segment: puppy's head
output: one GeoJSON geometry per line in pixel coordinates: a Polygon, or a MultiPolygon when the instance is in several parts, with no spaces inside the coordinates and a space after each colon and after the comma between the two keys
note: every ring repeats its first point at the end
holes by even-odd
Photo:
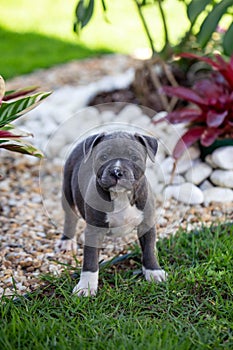
{"type": "Polygon", "coordinates": [[[134,185],[144,174],[146,167],[146,161],[147,155],[153,162],[157,151],[157,142],[155,138],[139,134],[132,134],[124,132],[115,132],[110,134],[104,134],[94,135],[89,141],[89,147],[86,143],[84,153],[86,162],[91,156],[94,170],[98,183],[103,189],[115,192],[130,191],[134,185]]]}

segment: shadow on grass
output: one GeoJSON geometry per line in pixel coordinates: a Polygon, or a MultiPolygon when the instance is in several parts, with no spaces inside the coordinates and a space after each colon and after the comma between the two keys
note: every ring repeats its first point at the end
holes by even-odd
{"type": "Polygon", "coordinates": [[[109,49],[103,47],[103,48],[96,50],[91,49],[81,43],[74,44],[55,38],[32,32],[20,33],[10,31],[0,26],[0,74],[6,79],[8,79],[18,75],[25,74],[37,69],[46,68],[50,67],[54,65],[64,63],[70,60],[77,59],[81,59],[89,57],[96,56],[103,54],[112,53],[109,49]]]}

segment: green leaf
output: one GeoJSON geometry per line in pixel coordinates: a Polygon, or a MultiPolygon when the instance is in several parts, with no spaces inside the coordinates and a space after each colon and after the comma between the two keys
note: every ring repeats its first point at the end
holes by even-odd
{"type": "Polygon", "coordinates": [[[77,20],[74,24],[74,29],[77,33],[79,28],[81,29],[86,26],[89,22],[93,14],[94,8],[94,0],[80,0],[77,5],[75,12],[76,14],[77,20]]]}
{"type": "Polygon", "coordinates": [[[201,12],[203,12],[207,5],[213,1],[211,0],[192,0],[188,6],[187,7],[187,14],[189,19],[191,23],[194,23],[201,12]]]}
{"type": "Polygon", "coordinates": [[[233,53],[233,22],[229,27],[227,31],[224,36],[223,41],[223,45],[224,53],[229,56],[231,56],[233,53]]]}
{"type": "Polygon", "coordinates": [[[7,101],[3,101],[1,106],[0,109],[0,127],[3,127],[4,125],[9,123],[18,118],[29,111],[34,108],[45,98],[51,94],[51,92],[46,92],[44,93],[40,92],[23,98],[7,101]]]}
{"type": "Polygon", "coordinates": [[[222,0],[220,3],[216,4],[212,10],[207,16],[203,22],[201,26],[200,30],[197,36],[197,40],[202,48],[205,47],[205,46],[210,39],[218,24],[223,14],[225,14],[228,7],[232,6],[232,0],[222,0]]]}
{"type": "Polygon", "coordinates": [[[8,139],[10,140],[5,139],[7,140],[1,140],[0,143],[0,148],[4,148],[11,151],[17,152],[34,156],[41,158],[43,157],[43,153],[40,150],[33,146],[31,144],[21,140],[8,139]]]}

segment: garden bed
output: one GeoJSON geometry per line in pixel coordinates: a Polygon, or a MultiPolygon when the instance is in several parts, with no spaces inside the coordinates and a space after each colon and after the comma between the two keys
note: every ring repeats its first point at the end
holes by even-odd
{"type": "MultiPolygon", "coordinates": [[[[139,63],[126,56],[108,56],[101,59],[87,60],[83,62],[76,62],[32,74],[27,77],[20,77],[8,82],[8,88],[14,88],[32,84],[37,84],[50,89],[57,88],[53,96],[49,97],[48,102],[53,101],[52,108],[45,102],[28,118],[22,118],[22,125],[35,134],[35,143],[47,152],[49,147],[48,140],[55,140],[56,149],[50,149],[50,156],[42,164],[36,159],[6,152],[2,152],[2,161],[0,187],[4,196],[1,202],[0,211],[0,219],[3,224],[0,246],[0,261],[2,265],[0,293],[8,295],[16,293],[23,294],[38,287],[40,283],[40,274],[49,272],[57,275],[64,269],[64,265],[80,266],[82,261],[82,235],[84,224],[83,220],[79,219],[78,232],[80,238],[77,259],[70,254],[63,255],[54,253],[54,245],[62,230],[62,213],[60,207],[61,172],[65,153],[64,149],[58,150],[58,141],[54,137],[59,126],[64,120],[64,111],[74,112],[84,95],[81,95],[81,87],[88,89],[89,83],[98,85],[101,78],[105,79],[103,83],[127,83],[125,78],[132,66],[136,67],[139,63]],[[109,75],[112,80],[106,79],[109,75]],[[120,80],[118,74],[122,74],[120,80]]],[[[157,230],[159,239],[174,234],[180,226],[188,230],[193,228],[218,222],[224,222],[232,220],[232,203],[207,203],[191,205],[177,201],[171,198],[164,200],[159,193],[156,197],[157,230]]],[[[108,241],[102,252],[101,259],[107,260],[116,254],[123,254],[133,246],[134,238],[127,241],[108,241]]],[[[97,114],[92,110],[88,127],[96,127],[97,114]]],[[[68,149],[72,140],[67,140],[68,149]]],[[[130,81],[131,73],[126,78],[130,81]]]]}

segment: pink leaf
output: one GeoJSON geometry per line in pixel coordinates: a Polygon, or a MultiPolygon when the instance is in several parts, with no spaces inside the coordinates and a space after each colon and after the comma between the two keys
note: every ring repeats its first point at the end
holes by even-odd
{"type": "Polygon", "coordinates": [[[231,67],[229,65],[228,68],[223,69],[219,69],[219,71],[229,84],[232,89],[233,89],[233,70],[229,68],[231,67]]]}
{"type": "Polygon", "coordinates": [[[0,130],[0,139],[7,139],[12,138],[17,139],[23,137],[33,136],[33,134],[21,130],[13,127],[12,125],[8,125],[8,127],[1,129],[0,130]]]}
{"type": "Polygon", "coordinates": [[[205,129],[205,127],[194,127],[190,129],[179,139],[173,151],[173,156],[176,160],[177,159],[183,154],[185,150],[197,141],[201,136],[205,129]]]}
{"type": "Polygon", "coordinates": [[[191,122],[200,118],[202,114],[203,113],[199,110],[195,109],[181,109],[183,110],[179,110],[168,113],[168,115],[164,118],[166,119],[173,124],[182,123],[191,122]]]}
{"type": "Polygon", "coordinates": [[[227,69],[228,63],[224,61],[224,60],[220,54],[215,54],[216,61],[218,62],[219,66],[219,68],[226,69],[227,69]]]}
{"type": "Polygon", "coordinates": [[[207,113],[207,119],[206,121],[208,126],[211,127],[215,128],[221,125],[223,122],[225,118],[228,114],[228,112],[227,110],[223,112],[219,113],[215,111],[211,110],[210,109],[207,113]]]}
{"type": "Polygon", "coordinates": [[[233,53],[232,56],[231,56],[229,64],[232,70],[233,70],[233,53]]]}
{"type": "Polygon", "coordinates": [[[5,138],[16,138],[21,136],[18,136],[8,131],[4,130],[0,130],[0,139],[5,138]]]}
{"type": "Polygon", "coordinates": [[[166,93],[169,96],[175,96],[182,99],[192,102],[200,106],[204,106],[207,105],[207,102],[203,99],[194,91],[188,88],[182,87],[178,87],[164,86],[162,89],[162,91],[166,93]]]}
{"type": "Polygon", "coordinates": [[[202,145],[207,147],[211,145],[218,137],[222,132],[222,130],[221,129],[213,128],[207,128],[202,134],[200,138],[200,141],[202,145]]]}
{"type": "Polygon", "coordinates": [[[186,58],[194,58],[200,61],[206,62],[208,64],[214,68],[221,73],[233,89],[233,79],[232,56],[230,62],[225,62],[221,56],[222,55],[217,54],[215,55],[216,61],[208,57],[196,55],[196,54],[187,53],[183,53],[178,55],[181,57],[186,58]]]}
{"type": "Polygon", "coordinates": [[[222,91],[222,86],[218,84],[217,84],[210,79],[201,79],[203,80],[199,80],[194,86],[194,90],[198,92],[198,94],[203,95],[207,98],[213,98],[213,97],[217,98],[222,91]]]}
{"type": "Polygon", "coordinates": [[[7,91],[6,94],[3,98],[4,101],[8,101],[16,98],[28,95],[28,94],[33,92],[37,90],[38,88],[38,86],[33,86],[25,88],[24,88],[17,90],[12,91],[8,93],[7,91]]]}
{"type": "Polygon", "coordinates": [[[197,54],[187,53],[182,53],[177,56],[185,58],[191,58],[196,59],[200,61],[203,61],[212,66],[212,67],[219,68],[219,64],[217,63],[212,59],[208,57],[196,55],[197,54]]]}

